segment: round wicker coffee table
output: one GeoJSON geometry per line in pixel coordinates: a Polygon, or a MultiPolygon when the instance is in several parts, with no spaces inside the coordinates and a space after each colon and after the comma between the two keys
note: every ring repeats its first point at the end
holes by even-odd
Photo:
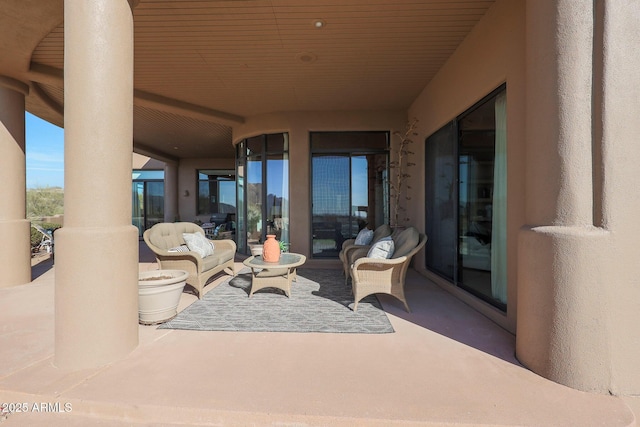
{"type": "Polygon", "coordinates": [[[244,265],[251,268],[252,272],[252,284],[249,296],[250,297],[258,290],[271,287],[283,290],[286,296],[290,297],[291,282],[297,279],[296,272],[296,268],[301,265],[306,261],[306,257],[302,254],[290,253],[282,253],[278,262],[265,262],[260,255],[250,257],[243,261],[244,265]]]}

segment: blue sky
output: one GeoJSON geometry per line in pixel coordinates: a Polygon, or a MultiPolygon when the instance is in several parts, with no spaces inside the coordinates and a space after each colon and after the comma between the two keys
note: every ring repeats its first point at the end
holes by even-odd
{"type": "Polygon", "coordinates": [[[64,130],[37,117],[27,112],[25,113],[26,127],[26,184],[27,188],[45,187],[64,187],[64,130]]]}

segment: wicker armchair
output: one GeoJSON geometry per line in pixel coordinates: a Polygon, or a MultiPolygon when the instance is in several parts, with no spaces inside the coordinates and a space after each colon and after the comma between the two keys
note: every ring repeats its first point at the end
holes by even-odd
{"type": "Polygon", "coordinates": [[[371,294],[384,293],[392,295],[402,302],[407,312],[411,312],[406,300],[404,290],[406,273],[412,258],[425,244],[427,240],[427,236],[418,232],[415,228],[410,227],[392,236],[395,249],[391,259],[367,258],[368,249],[360,248],[354,251],[351,255],[354,262],[351,268],[352,288],[354,296],[354,306],[352,310],[356,311],[359,301],[371,294]]]}
{"type": "Polygon", "coordinates": [[[350,274],[350,267],[353,262],[351,254],[352,255],[356,249],[364,249],[369,250],[372,244],[380,240],[380,239],[391,235],[392,231],[389,225],[383,224],[376,228],[370,245],[355,245],[355,239],[348,239],[343,242],[339,257],[343,264],[343,270],[345,277],[345,283],[346,285],[350,274]]]}
{"type": "Polygon", "coordinates": [[[214,254],[203,258],[197,253],[192,251],[180,252],[168,251],[185,244],[182,233],[192,233],[199,232],[204,235],[203,229],[197,225],[189,222],[178,222],[174,223],[159,223],[144,232],[143,237],[146,244],[154,253],[160,269],[185,270],[190,274],[185,282],[197,290],[198,298],[203,297],[203,290],[209,279],[219,272],[223,271],[235,277],[235,269],[234,260],[236,252],[236,243],[232,240],[223,239],[214,241],[214,254]]]}

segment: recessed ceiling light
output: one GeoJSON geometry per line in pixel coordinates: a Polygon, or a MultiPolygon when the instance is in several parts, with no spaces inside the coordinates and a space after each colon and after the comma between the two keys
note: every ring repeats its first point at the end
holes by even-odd
{"type": "Polygon", "coordinates": [[[324,21],[320,19],[317,19],[313,21],[313,26],[318,29],[319,29],[323,28],[326,24],[325,21],[324,21]]]}
{"type": "Polygon", "coordinates": [[[301,52],[296,56],[299,61],[306,63],[311,63],[316,61],[317,59],[317,55],[311,52],[301,52]]]}

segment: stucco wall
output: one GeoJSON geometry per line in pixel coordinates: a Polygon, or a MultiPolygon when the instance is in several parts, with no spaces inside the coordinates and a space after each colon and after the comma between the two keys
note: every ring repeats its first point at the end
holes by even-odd
{"type": "Polygon", "coordinates": [[[517,356],[530,369],[550,379],[580,390],[610,394],[640,394],[640,365],[637,361],[640,354],[640,285],[634,268],[637,263],[637,239],[640,229],[636,218],[640,201],[636,180],[635,165],[640,154],[637,138],[640,128],[637,117],[640,112],[640,52],[627,47],[639,44],[640,13],[635,2],[556,1],[527,3],[527,220],[521,231],[519,244],[517,356]]]}
{"type": "MultiPolygon", "coordinates": [[[[461,113],[503,82],[507,83],[508,149],[508,312],[505,316],[434,276],[434,280],[516,334],[518,359],[538,374],[568,386],[590,392],[636,395],[640,392],[640,333],[640,288],[635,266],[637,262],[637,240],[640,230],[637,214],[640,202],[634,165],[640,154],[637,137],[640,132],[640,73],[640,53],[627,47],[639,44],[640,13],[631,3],[558,1],[550,2],[499,0],[413,104],[408,115],[420,119],[419,142],[461,113]]],[[[413,210],[424,212],[423,183],[415,193],[413,210]]],[[[417,258],[416,267],[424,270],[424,259],[417,258]]],[[[417,146],[419,159],[424,157],[423,145],[417,146]]]]}
{"type": "Polygon", "coordinates": [[[603,310],[610,316],[610,327],[608,332],[612,354],[611,384],[609,389],[615,394],[640,395],[640,278],[637,268],[639,255],[638,242],[640,235],[640,195],[637,172],[640,147],[638,140],[640,129],[640,50],[628,46],[640,46],[640,10],[637,2],[614,2],[606,11],[607,20],[604,25],[603,50],[602,119],[603,129],[595,134],[602,138],[598,141],[601,159],[601,200],[596,206],[601,205],[601,224],[611,230],[612,236],[611,245],[602,261],[610,266],[611,279],[602,284],[607,293],[603,310]]]}
{"type": "MultiPolygon", "coordinates": [[[[419,181],[414,183],[411,211],[421,213],[420,218],[424,219],[425,214],[424,151],[424,139],[456,117],[503,83],[507,84],[508,199],[507,249],[508,257],[508,309],[506,315],[485,303],[454,287],[426,270],[424,254],[416,256],[415,267],[510,331],[515,332],[517,289],[516,285],[517,265],[516,253],[518,229],[522,225],[524,216],[524,162],[525,44],[525,0],[503,0],[497,2],[469,35],[445,65],[414,102],[409,111],[409,116],[419,119],[415,148],[418,171],[414,174],[421,177],[419,181]]],[[[424,230],[423,219],[415,225],[424,230]]]]}

